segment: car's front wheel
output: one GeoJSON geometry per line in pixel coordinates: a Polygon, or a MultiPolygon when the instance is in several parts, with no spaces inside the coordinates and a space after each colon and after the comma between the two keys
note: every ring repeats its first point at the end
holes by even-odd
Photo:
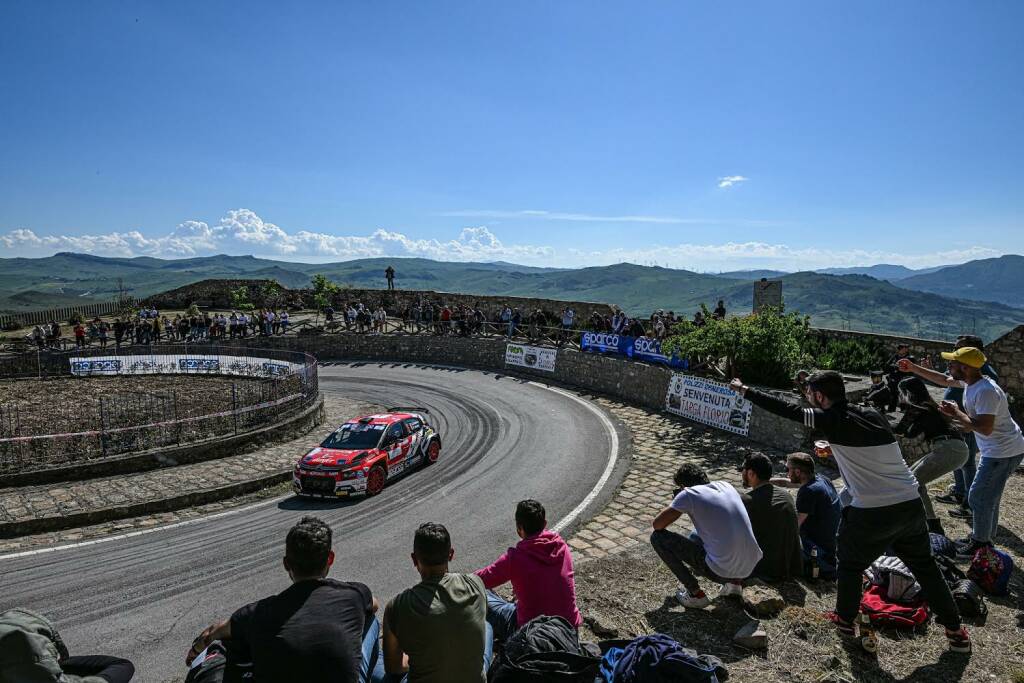
{"type": "Polygon", "coordinates": [[[386,480],[386,470],[380,465],[376,465],[371,468],[367,474],[366,493],[367,496],[374,496],[378,494],[383,490],[386,480]]]}
{"type": "Polygon", "coordinates": [[[427,464],[435,463],[438,460],[440,451],[440,445],[437,439],[433,439],[428,446],[427,451],[427,464]]]}

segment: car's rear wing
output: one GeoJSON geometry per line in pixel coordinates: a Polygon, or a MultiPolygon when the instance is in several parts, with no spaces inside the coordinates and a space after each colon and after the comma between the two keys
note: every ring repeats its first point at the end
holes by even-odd
{"type": "Polygon", "coordinates": [[[422,407],[408,406],[394,406],[386,408],[387,412],[405,412],[429,414],[431,413],[428,409],[422,407]]]}

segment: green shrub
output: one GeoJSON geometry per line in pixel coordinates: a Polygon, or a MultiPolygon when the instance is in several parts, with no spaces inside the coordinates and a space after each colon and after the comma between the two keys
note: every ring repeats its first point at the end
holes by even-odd
{"type": "Polygon", "coordinates": [[[667,353],[675,352],[694,361],[712,359],[727,378],[740,377],[747,383],[788,389],[796,372],[810,360],[803,349],[808,333],[808,319],[795,313],[785,314],[773,309],[767,309],[756,315],[728,318],[721,320],[711,318],[705,308],[706,324],[700,328],[687,321],[675,326],[663,346],[667,353]]]}
{"type": "Polygon", "coordinates": [[[871,371],[882,369],[893,350],[879,340],[871,339],[823,339],[819,337],[809,337],[805,340],[804,351],[810,356],[813,367],[825,370],[835,370],[839,372],[866,375],[871,371]]]}

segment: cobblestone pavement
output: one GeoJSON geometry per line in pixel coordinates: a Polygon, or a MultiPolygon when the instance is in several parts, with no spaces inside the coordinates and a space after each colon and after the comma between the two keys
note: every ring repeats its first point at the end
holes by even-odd
{"type": "MultiPolygon", "coordinates": [[[[325,402],[325,422],[305,435],[292,440],[274,444],[256,451],[204,462],[131,474],[37,486],[0,489],[0,521],[13,522],[42,517],[65,515],[112,506],[140,503],[176,495],[217,488],[287,470],[293,465],[297,456],[326,436],[337,423],[355,414],[376,411],[379,407],[337,397],[326,397],[325,402]]],[[[0,541],[0,552],[23,547],[44,545],[61,540],[79,540],[88,534],[99,535],[128,528],[124,525],[142,524],[142,520],[157,519],[159,523],[176,520],[187,513],[175,512],[97,525],[79,530],[41,534],[0,541]]],[[[212,511],[224,508],[223,503],[194,508],[212,511]]]]}

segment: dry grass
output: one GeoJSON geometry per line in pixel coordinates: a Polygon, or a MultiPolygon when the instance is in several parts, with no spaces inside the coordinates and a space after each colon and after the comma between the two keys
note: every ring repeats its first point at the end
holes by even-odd
{"type": "MultiPolygon", "coordinates": [[[[646,543],[630,553],[586,562],[577,567],[577,582],[581,611],[601,626],[617,630],[622,638],[655,631],[669,634],[688,647],[720,657],[726,664],[734,681],[858,681],[871,682],[916,681],[935,683],[950,681],[1024,681],[1024,575],[1015,570],[1009,596],[988,599],[989,613],[984,624],[969,625],[975,648],[970,658],[947,652],[942,628],[934,623],[926,631],[910,636],[894,632],[882,632],[879,657],[869,657],[856,646],[846,646],[821,614],[834,606],[834,584],[793,582],[782,588],[790,606],[777,618],[761,621],[769,636],[769,649],[764,653],[750,652],[732,644],[732,636],[749,618],[738,600],[716,600],[708,610],[683,610],[671,597],[677,582],[646,543]]],[[[1024,563],[1024,516],[1024,477],[1014,475],[1003,498],[999,545],[1012,554],[1018,567],[1024,563]]],[[[963,537],[969,529],[962,522],[948,517],[945,507],[939,512],[950,536],[963,537]]],[[[583,637],[600,640],[588,626],[583,637]]],[[[704,582],[711,596],[718,589],[704,582]]],[[[934,491],[942,490],[946,482],[936,483],[934,491]]]]}

